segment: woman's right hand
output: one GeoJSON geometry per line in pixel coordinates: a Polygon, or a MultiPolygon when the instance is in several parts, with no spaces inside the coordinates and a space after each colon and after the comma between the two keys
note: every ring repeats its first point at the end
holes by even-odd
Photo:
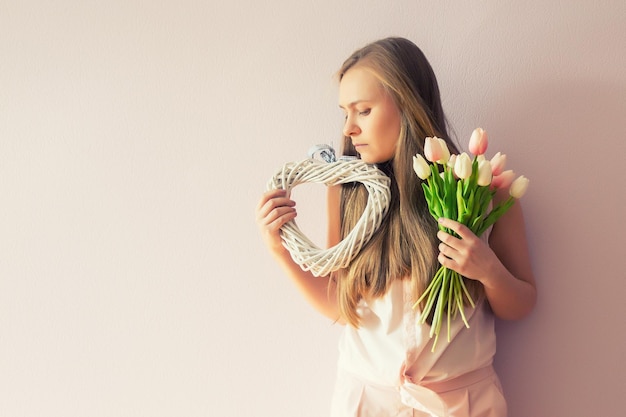
{"type": "MultiPolygon", "coordinates": [[[[264,193],[256,208],[256,218],[259,229],[265,242],[276,260],[306,299],[314,308],[334,322],[343,323],[337,306],[336,287],[329,276],[314,277],[310,270],[303,270],[301,266],[294,261],[290,253],[283,245],[280,234],[280,230],[283,225],[296,217],[295,201],[291,200],[287,191],[278,189],[264,193]]],[[[331,218],[336,220],[330,222],[334,227],[339,223],[338,210],[333,209],[331,218]]],[[[332,236],[339,236],[338,230],[333,232],[332,236]]],[[[338,202],[337,197],[331,200],[338,202]]],[[[336,192],[332,195],[340,196],[336,192]]]]}
{"type": "Polygon", "coordinates": [[[286,190],[276,189],[264,193],[256,208],[256,213],[257,225],[266,244],[273,253],[278,253],[285,250],[280,235],[280,230],[283,225],[296,217],[297,213],[295,207],[295,202],[290,199],[286,190]]]}

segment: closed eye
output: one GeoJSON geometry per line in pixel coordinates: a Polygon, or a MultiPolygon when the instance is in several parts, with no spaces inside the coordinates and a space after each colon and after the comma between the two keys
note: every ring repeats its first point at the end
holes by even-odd
{"type": "Polygon", "coordinates": [[[370,114],[371,110],[372,109],[367,109],[363,111],[361,111],[360,110],[359,115],[364,116],[366,116],[370,114]]]}

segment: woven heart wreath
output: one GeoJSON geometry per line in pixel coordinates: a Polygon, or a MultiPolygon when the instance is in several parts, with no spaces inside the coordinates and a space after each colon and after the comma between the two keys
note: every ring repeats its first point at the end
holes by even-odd
{"type": "Polygon", "coordinates": [[[365,186],[368,192],[368,200],[362,215],[353,229],[343,240],[333,247],[326,249],[321,249],[302,233],[294,220],[287,222],[281,229],[281,235],[284,245],[290,253],[295,262],[304,270],[311,271],[314,276],[324,276],[333,271],[346,267],[370,239],[380,225],[387,211],[390,201],[389,178],[377,168],[358,159],[337,161],[328,163],[312,159],[307,159],[300,162],[285,164],[270,180],[267,185],[267,190],[278,189],[284,189],[288,191],[300,184],[307,183],[322,183],[328,185],[335,185],[353,182],[360,182],[365,186]]]}

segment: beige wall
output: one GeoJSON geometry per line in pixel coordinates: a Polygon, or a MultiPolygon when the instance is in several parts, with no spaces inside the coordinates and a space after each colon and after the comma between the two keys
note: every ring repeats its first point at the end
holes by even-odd
{"type": "MultiPolygon", "coordinates": [[[[380,1],[324,0],[312,2],[277,1],[265,6],[255,1],[22,1],[0,1],[0,416],[323,416],[327,413],[334,376],[338,328],[311,311],[268,257],[255,229],[253,209],[272,171],[288,161],[301,159],[312,144],[337,140],[341,119],[332,75],[345,56],[366,42],[392,34],[409,37],[424,49],[438,74],[447,112],[463,144],[476,125],[489,130],[492,150],[506,151],[511,167],[531,178],[531,189],[523,201],[540,296],[536,311],[523,322],[498,323],[499,347],[497,362],[514,417],[619,416],[626,379],[624,238],[625,234],[623,156],[626,150],[626,3],[622,1],[380,1]]],[[[321,185],[301,194],[301,217],[311,235],[322,236],[321,205],[311,197],[321,194],[321,185]]]]}

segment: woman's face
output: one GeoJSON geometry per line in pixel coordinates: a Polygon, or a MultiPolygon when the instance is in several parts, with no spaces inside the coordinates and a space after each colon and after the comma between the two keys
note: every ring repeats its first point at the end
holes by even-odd
{"type": "Polygon", "coordinates": [[[401,120],[400,111],[393,100],[376,77],[365,67],[355,66],[347,71],[343,76],[339,86],[339,106],[345,113],[346,119],[343,131],[344,135],[350,137],[352,142],[363,161],[371,164],[384,162],[390,160],[394,155],[400,132],[401,120]]]}

